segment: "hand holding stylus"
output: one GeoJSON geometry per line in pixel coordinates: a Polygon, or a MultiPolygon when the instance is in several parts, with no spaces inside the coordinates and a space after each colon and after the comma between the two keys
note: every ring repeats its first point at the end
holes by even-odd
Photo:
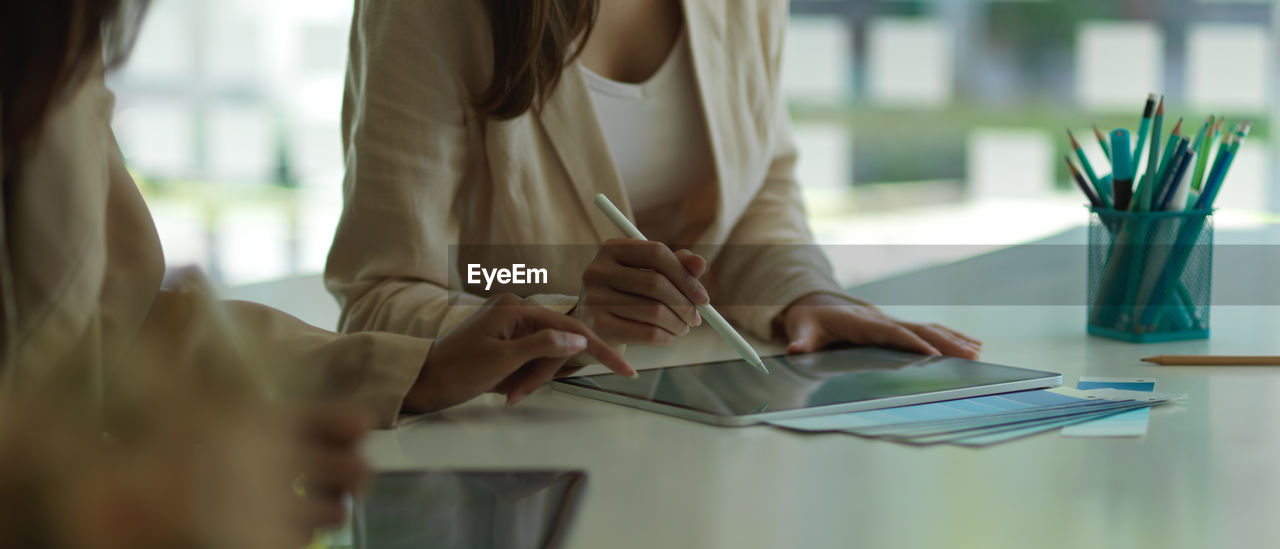
{"type": "MultiPolygon", "coordinates": [[[[745,360],[761,372],[768,375],[769,371],[754,349],[728,322],[710,303],[708,295],[699,282],[695,294],[686,294],[695,306],[698,316],[705,319],[721,338],[727,343],[745,360]]],[[[621,231],[632,241],[648,241],[633,223],[603,194],[597,194],[594,199],[594,205],[621,231]]],[[[669,267],[663,273],[670,277],[674,274],[683,281],[685,280],[677,268],[669,267]]],[[[665,245],[658,243],[646,243],[649,247],[657,249],[657,246],[669,251],[665,245]]],[[[694,290],[691,286],[685,290],[694,290]]],[[[701,268],[697,274],[701,275],[701,268]]]]}
{"type": "Polygon", "coordinates": [[[703,321],[695,306],[709,302],[709,295],[697,278],[706,270],[705,259],[685,250],[674,252],[661,243],[635,239],[616,239],[604,242],[593,261],[584,271],[582,290],[573,314],[611,344],[640,344],[665,346],[703,321]]]}

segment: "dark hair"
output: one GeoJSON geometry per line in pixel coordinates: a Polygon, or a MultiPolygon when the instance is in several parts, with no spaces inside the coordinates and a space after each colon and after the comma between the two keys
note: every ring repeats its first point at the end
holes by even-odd
{"type": "Polygon", "coordinates": [[[15,160],[29,141],[39,132],[49,111],[71,91],[103,60],[107,68],[113,68],[124,61],[136,37],[137,29],[146,10],[149,0],[6,0],[0,11],[0,125],[3,129],[1,150],[5,178],[13,174],[15,160]]]}
{"type": "Polygon", "coordinates": [[[538,106],[554,89],[565,66],[580,52],[580,47],[570,55],[570,49],[586,41],[594,27],[600,0],[488,0],[487,4],[492,38],[494,70],[488,89],[479,97],[475,107],[492,118],[507,119],[517,117],[538,106]]]}

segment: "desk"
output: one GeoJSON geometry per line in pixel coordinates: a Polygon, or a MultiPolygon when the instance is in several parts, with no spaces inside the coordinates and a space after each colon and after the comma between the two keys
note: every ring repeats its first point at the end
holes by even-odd
{"type": "MultiPolygon", "coordinates": [[[[718,428],[542,389],[511,410],[489,395],[394,431],[375,433],[367,443],[368,454],[377,469],[442,468],[580,468],[589,471],[586,499],[568,541],[572,548],[937,547],[1029,548],[1124,547],[1182,548],[1275,547],[1280,539],[1280,368],[1196,368],[1147,366],[1137,358],[1157,354],[1280,354],[1280,308],[1219,305],[1212,310],[1212,340],[1148,345],[1131,344],[1084,336],[1085,312],[1081,306],[963,305],[887,306],[892,314],[944,323],[985,339],[984,361],[1060,371],[1071,386],[1079,375],[1157,378],[1157,391],[1190,394],[1188,402],[1153,409],[1149,434],[1141,439],[1079,439],[1049,433],[988,448],[912,447],[837,434],[804,435],[767,427],[718,428]]],[[[632,348],[627,359],[642,367],[733,356],[709,331],[700,329],[668,349],[632,348]]],[[[949,266],[914,274],[922,288],[945,283],[949,266]]],[[[862,295],[876,294],[882,283],[865,286],[862,295]]]]}

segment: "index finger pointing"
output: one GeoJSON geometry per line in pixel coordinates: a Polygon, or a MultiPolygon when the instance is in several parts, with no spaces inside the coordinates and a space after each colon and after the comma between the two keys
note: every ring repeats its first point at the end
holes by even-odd
{"type": "Polygon", "coordinates": [[[580,321],[572,317],[558,313],[549,309],[534,306],[525,311],[526,319],[541,328],[548,328],[577,334],[583,336],[587,342],[585,352],[594,357],[610,370],[625,377],[632,377],[636,375],[635,371],[616,350],[611,347],[588,327],[580,321]]]}
{"type": "Polygon", "coordinates": [[[602,364],[612,371],[625,377],[635,378],[639,374],[625,360],[618,352],[593,333],[589,333],[583,335],[587,337],[588,343],[586,352],[597,359],[602,364]]]}

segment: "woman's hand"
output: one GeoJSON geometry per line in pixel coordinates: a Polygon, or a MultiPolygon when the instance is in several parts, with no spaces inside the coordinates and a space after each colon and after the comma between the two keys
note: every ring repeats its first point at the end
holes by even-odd
{"type": "Polygon", "coordinates": [[[709,295],[698,279],[706,269],[705,259],[686,250],[673,252],[663,243],[634,239],[615,239],[604,242],[592,263],[588,265],[583,274],[583,285],[578,304],[571,313],[611,344],[638,343],[652,345],[668,345],[677,337],[688,332],[690,328],[701,324],[701,318],[694,306],[709,303],[709,295]]]}
{"type": "Polygon", "coordinates": [[[369,431],[367,418],[352,406],[338,403],[306,405],[294,412],[294,425],[291,429],[296,438],[301,471],[300,484],[304,495],[300,521],[307,539],[316,528],[340,526],[346,518],[345,495],[350,494],[358,496],[366,486],[370,475],[370,470],[360,451],[360,444],[369,431]]]}
{"type": "Polygon", "coordinates": [[[860,304],[828,294],[815,294],[798,299],[779,316],[781,326],[789,342],[786,352],[790,354],[812,352],[831,344],[846,341],[856,344],[892,347],[927,355],[945,355],[968,359],[978,359],[982,345],[981,341],[937,324],[918,324],[899,321],[870,306],[860,304]]]}
{"type": "Polygon", "coordinates": [[[571,317],[540,306],[530,305],[509,293],[488,299],[482,308],[434,343],[418,378],[405,400],[405,408],[421,412],[438,411],[466,401],[482,393],[495,391],[507,394],[509,404],[513,405],[554,377],[569,358],[585,351],[618,375],[631,377],[636,373],[620,355],[583,323],[571,317]]]}

